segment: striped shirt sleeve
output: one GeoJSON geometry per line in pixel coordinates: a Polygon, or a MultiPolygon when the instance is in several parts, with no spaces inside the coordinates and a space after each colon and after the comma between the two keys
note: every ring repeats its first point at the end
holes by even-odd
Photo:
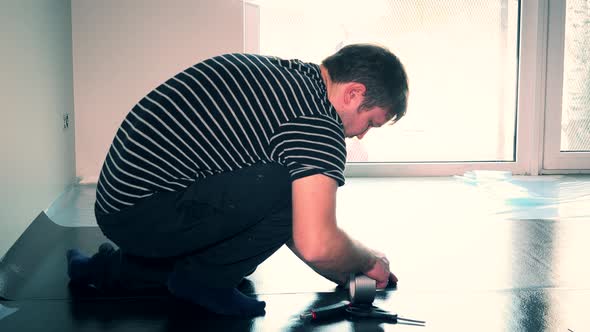
{"type": "Polygon", "coordinates": [[[270,139],[270,155],[271,159],[287,167],[293,180],[316,174],[323,174],[334,179],[340,187],[345,183],[344,172],[346,157],[346,150],[343,130],[341,126],[332,119],[323,116],[315,117],[301,116],[289,122],[282,124],[270,139]]]}

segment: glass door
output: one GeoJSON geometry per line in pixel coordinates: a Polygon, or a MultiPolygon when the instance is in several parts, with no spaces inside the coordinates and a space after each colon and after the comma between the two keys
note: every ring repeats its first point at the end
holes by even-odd
{"type": "Polygon", "coordinates": [[[590,1],[586,0],[549,1],[549,15],[547,67],[547,91],[546,102],[543,169],[548,173],[567,170],[571,172],[577,172],[590,169],[590,1]]]}
{"type": "MultiPolygon", "coordinates": [[[[385,46],[398,55],[409,75],[410,93],[407,115],[397,124],[373,130],[361,140],[349,139],[347,143],[348,156],[347,176],[421,176],[458,174],[477,169],[510,171],[514,174],[537,174],[543,170],[543,120],[546,100],[546,82],[550,80],[554,84],[560,68],[552,65],[547,73],[547,60],[551,55],[547,53],[547,33],[549,2],[554,6],[562,1],[536,0],[367,0],[360,5],[354,0],[244,0],[248,6],[245,12],[246,49],[266,54],[318,63],[344,45],[361,42],[377,43],[385,46]]],[[[567,128],[582,128],[586,125],[577,120],[567,128]]],[[[550,136],[544,140],[549,146],[556,140],[550,136]]],[[[554,120],[547,118],[549,132],[554,120]]],[[[582,145],[576,142],[575,149],[581,149],[582,145]]]]}
{"type": "Polygon", "coordinates": [[[296,1],[248,0],[259,9],[251,25],[246,12],[246,29],[258,33],[259,39],[254,41],[260,53],[318,63],[345,45],[353,43],[376,43],[387,47],[398,56],[405,66],[409,77],[410,97],[407,115],[396,125],[371,130],[362,140],[347,139],[348,161],[347,170],[349,175],[363,174],[380,175],[432,175],[459,174],[470,169],[502,169],[524,174],[527,165],[519,162],[517,154],[517,124],[519,64],[520,1],[516,0],[394,0],[369,0],[362,3],[350,0],[302,0],[296,1]]]}

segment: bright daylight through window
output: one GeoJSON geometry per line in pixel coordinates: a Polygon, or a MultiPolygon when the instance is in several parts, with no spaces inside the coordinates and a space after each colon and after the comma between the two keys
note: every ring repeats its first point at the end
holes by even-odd
{"type": "Polygon", "coordinates": [[[564,54],[564,79],[563,83],[561,149],[563,151],[590,151],[590,68],[588,64],[590,60],[590,3],[586,0],[567,0],[564,54]]]}
{"type": "Polygon", "coordinates": [[[360,3],[349,0],[302,0],[296,1],[280,0],[256,0],[251,2],[259,7],[259,52],[318,63],[344,45],[361,42],[376,43],[387,47],[398,56],[405,66],[409,77],[410,93],[407,115],[396,125],[371,130],[362,140],[352,139],[347,140],[349,162],[436,162],[515,161],[515,131],[517,104],[519,0],[368,0],[360,3]]]}

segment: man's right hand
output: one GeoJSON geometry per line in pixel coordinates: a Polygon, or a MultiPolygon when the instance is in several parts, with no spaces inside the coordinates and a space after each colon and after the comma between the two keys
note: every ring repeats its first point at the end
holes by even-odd
{"type": "Polygon", "coordinates": [[[388,259],[382,254],[378,252],[374,252],[376,257],[375,263],[371,269],[364,273],[364,274],[372,279],[376,280],[376,289],[384,289],[388,285],[390,281],[393,283],[397,283],[398,279],[394,274],[390,272],[389,263],[388,259]]]}

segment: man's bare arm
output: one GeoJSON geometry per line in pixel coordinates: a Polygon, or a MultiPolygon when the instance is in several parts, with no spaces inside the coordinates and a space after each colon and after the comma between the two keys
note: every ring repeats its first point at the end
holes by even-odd
{"type": "Polygon", "coordinates": [[[304,261],[320,271],[329,271],[336,275],[346,275],[350,273],[367,272],[375,266],[377,258],[372,251],[353,240],[342,230],[337,226],[336,217],[336,198],[337,184],[335,180],[324,175],[318,174],[295,180],[292,185],[293,205],[293,240],[294,246],[304,261]]]}
{"type": "Polygon", "coordinates": [[[348,280],[348,274],[344,273],[339,273],[325,270],[321,270],[306,261],[298,251],[294,244],[292,239],[286,243],[287,247],[299,258],[304,262],[312,269],[317,273],[327,279],[341,286],[345,286],[348,280]]]}

